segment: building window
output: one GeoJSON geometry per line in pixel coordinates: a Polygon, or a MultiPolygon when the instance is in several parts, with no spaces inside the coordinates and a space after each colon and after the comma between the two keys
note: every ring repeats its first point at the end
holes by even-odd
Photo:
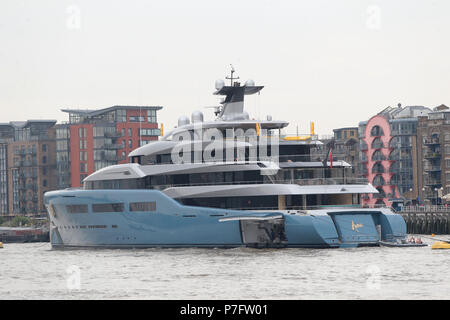
{"type": "Polygon", "coordinates": [[[156,111],[157,110],[148,110],[147,113],[148,122],[151,123],[155,123],[157,122],[156,111]]]}
{"type": "Polygon", "coordinates": [[[132,142],[131,138],[128,142],[128,146],[131,150],[132,146],[132,142]]]}
{"type": "Polygon", "coordinates": [[[121,136],[124,137],[125,135],[125,130],[123,127],[121,130],[121,136]]]}
{"type": "Polygon", "coordinates": [[[47,187],[47,181],[45,178],[43,181],[43,187],[47,187]]]}
{"type": "Polygon", "coordinates": [[[161,132],[160,129],[139,129],[139,135],[142,136],[160,136],[161,132]]]}
{"type": "Polygon", "coordinates": [[[47,146],[48,145],[44,144],[42,146],[42,152],[46,152],[47,150],[47,146]]]}
{"type": "Polygon", "coordinates": [[[85,138],[86,136],[86,128],[79,128],[79,137],[81,138],[85,138]]]}
{"type": "Polygon", "coordinates": [[[130,122],[144,122],[145,120],[146,119],[142,116],[130,116],[129,119],[130,122]]]}
{"type": "Polygon", "coordinates": [[[371,136],[384,136],[384,133],[381,127],[379,126],[374,126],[371,130],[371,136]]]}
{"type": "Polygon", "coordinates": [[[45,164],[47,163],[47,158],[48,157],[44,156],[42,158],[42,163],[45,164]]]}
{"type": "Polygon", "coordinates": [[[372,142],[371,147],[374,149],[379,149],[384,147],[384,145],[381,139],[379,138],[375,138],[372,142]]]}
{"type": "Polygon", "coordinates": [[[131,137],[132,137],[132,128],[128,128],[128,136],[131,137]]]}

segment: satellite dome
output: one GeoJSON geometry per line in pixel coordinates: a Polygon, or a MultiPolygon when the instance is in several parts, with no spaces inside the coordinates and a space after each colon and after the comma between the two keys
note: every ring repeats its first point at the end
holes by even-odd
{"type": "Polygon", "coordinates": [[[245,83],[245,86],[251,87],[249,86],[255,86],[255,84],[254,80],[249,79],[249,81],[248,79],[245,83]]]}
{"type": "Polygon", "coordinates": [[[219,79],[215,81],[215,86],[216,90],[220,90],[225,84],[224,80],[220,79],[219,79]]]}
{"type": "Polygon", "coordinates": [[[192,114],[191,119],[193,124],[194,123],[199,122],[203,122],[203,113],[200,111],[194,111],[192,114]]]}
{"type": "Polygon", "coordinates": [[[180,116],[178,120],[178,127],[179,127],[189,124],[190,122],[189,118],[186,116],[180,116]]]}

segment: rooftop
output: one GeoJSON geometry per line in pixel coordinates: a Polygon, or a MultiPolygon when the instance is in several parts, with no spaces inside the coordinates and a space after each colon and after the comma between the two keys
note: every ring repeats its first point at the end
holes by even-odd
{"type": "Polygon", "coordinates": [[[81,115],[86,116],[95,116],[106,113],[111,111],[120,110],[138,109],[147,110],[160,110],[164,107],[160,106],[125,106],[117,105],[111,107],[100,109],[94,109],[96,110],[90,109],[61,109],[62,112],[81,115]]]}

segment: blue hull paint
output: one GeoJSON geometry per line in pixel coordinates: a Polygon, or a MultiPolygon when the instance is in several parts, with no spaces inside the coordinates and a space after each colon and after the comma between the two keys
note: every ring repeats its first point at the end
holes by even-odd
{"type": "MultiPolygon", "coordinates": [[[[160,191],[154,190],[64,190],[45,193],[45,203],[48,207],[51,224],[50,238],[53,248],[94,248],[99,247],[114,248],[175,247],[231,247],[248,246],[243,240],[240,221],[218,221],[222,218],[247,215],[262,216],[269,213],[186,206],[180,204],[160,191]],[[91,203],[125,203],[125,212],[93,213],[91,203]],[[156,201],[156,210],[151,212],[129,212],[129,202],[147,202],[156,201]],[[66,206],[78,204],[89,204],[89,213],[68,213],[66,206]]],[[[376,245],[381,240],[389,241],[404,238],[406,234],[406,224],[401,216],[384,210],[353,210],[339,211],[328,209],[326,213],[312,211],[305,215],[296,215],[284,214],[284,226],[287,242],[276,247],[307,247],[316,248],[353,247],[365,245],[376,245]],[[375,226],[380,225],[381,233],[375,226]]]]}

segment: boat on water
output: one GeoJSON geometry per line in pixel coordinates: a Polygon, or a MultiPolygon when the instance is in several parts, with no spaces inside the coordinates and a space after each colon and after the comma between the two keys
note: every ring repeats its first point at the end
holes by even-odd
{"type": "Polygon", "coordinates": [[[83,188],[52,191],[45,194],[45,203],[50,219],[50,241],[53,248],[134,248],[157,247],[211,247],[228,248],[233,247],[282,248],[289,247],[336,248],[380,245],[380,241],[387,243],[399,243],[406,238],[406,225],[402,216],[385,207],[363,208],[360,201],[363,194],[379,192],[367,181],[352,174],[351,165],[343,161],[333,161],[326,156],[318,159],[312,154],[312,150],[322,144],[313,133],[302,136],[281,134],[290,123],[267,116],[265,120],[253,120],[244,109],[244,96],[258,93],[264,88],[249,80],[243,85],[234,79],[232,70],[229,86],[222,80],[217,80],[214,94],[225,97],[214,110],[215,121],[204,121],[202,112],[194,111],[191,118],[180,116],[178,126],[159,140],[140,147],[129,154],[129,163],[102,168],[84,179],[83,188]]]}
{"type": "Polygon", "coordinates": [[[450,242],[446,241],[437,241],[432,244],[432,249],[450,249],[450,242]]]}

